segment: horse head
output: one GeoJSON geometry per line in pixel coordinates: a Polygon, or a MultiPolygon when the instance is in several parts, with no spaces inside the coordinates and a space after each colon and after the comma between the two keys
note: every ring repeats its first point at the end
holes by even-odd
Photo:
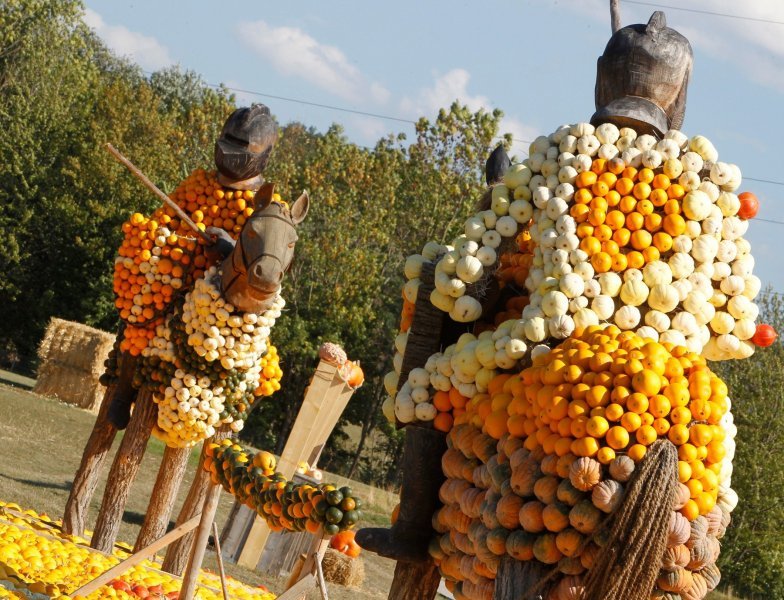
{"type": "Polygon", "coordinates": [[[241,311],[260,313],[269,308],[279,292],[283,277],[293,258],[295,245],[298,238],[296,228],[306,217],[309,206],[309,199],[306,191],[289,207],[273,200],[274,184],[264,184],[255,195],[255,206],[253,214],[247,220],[231,253],[223,262],[222,286],[225,299],[241,311]]]}

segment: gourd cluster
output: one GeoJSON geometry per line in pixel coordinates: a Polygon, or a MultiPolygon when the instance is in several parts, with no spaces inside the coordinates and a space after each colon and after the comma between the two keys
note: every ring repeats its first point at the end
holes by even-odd
{"type": "Polygon", "coordinates": [[[606,541],[600,525],[623,501],[625,486],[652,442],[665,437],[679,448],[679,483],[671,515],[667,547],[656,590],[683,594],[683,598],[701,598],[718,583],[719,573],[715,565],[720,542],[738,498],[730,488],[735,431],[725,385],[706,368],[704,359],[685,348],[661,344],[613,326],[593,326],[533,360],[533,365],[517,374],[498,374],[490,381],[487,392],[472,398],[448,435],[448,449],[441,462],[447,479],[439,492],[443,506],[434,517],[434,527],[439,534],[430,549],[457,598],[490,598],[500,558],[507,553],[519,561],[537,560],[558,569],[564,576],[549,597],[560,598],[567,587],[580,597],[583,577],[606,541]]]}
{"type": "Polygon", "coordinates": [[[277,351],[269,352],[268,336],[285,303],[279,295],[270,309],[260,315],[238,312],[220,296],[220,272],[213,265],[195,284],[165,323],[156,327],[154,337],[142,353],[145,365],[153,365],[158,373],[148,377],[161,382],[153,397],[159,408],[155,433],[169,445],[176,447],[190,446],[213,435],[218,424],[230,424],[232,431],[240,431],[256,396],[274,392],[278,387],[282,373],[277,363],[277,351]]]}
{"type": "Polygon", "coordinates": [[[661,139],[609,124],[596,127],[583,123],[563,127],[532,142],[528,159],[512,167],[488,192],[482,210],[466,221],[464,233],[446,247],[431,242],[405,262],[404,310],[392,370],[385,378],[384,415],[398,424],[424,423],[446,432],[449,447],[442,464],[447,480],[441,490],[442,509],[434,516],[435,539],[430,549],[456,598],[490,598],[501,555],[553,565],[562,574],[550,595],[551,599],[581,597],[583,576],[605,543],[598,526],[624,499],[624,487],[651,444],[663,438],[678,451],[677,497],[672,509],[667,553],[652,598],[699,599],[718,584],[718,545],[738,498],[730,487],[735,432],[726,385],[706,365],[706,360],[743,359],[776,340],[772,327],[755,323],[760,313],[754,301],[761,287],[745,233],[759,201],[749,192],[736,194],[742,178],[737,166],[719,161],[718,152],[706,138],[669,130],[661,139]],[[454,321],[473,323],[473,329],[404,374],[402,369],[417,301],[434,285],[428,301],[454,321]],[[480,300],[493,277],[502,290],[495,306],[482,306],[480,300]]]}
{"type": "MultiPolygon", "coordinates": [[[[60,531],[61,524],[31,510],[24,510],[17,505],[0,502],[0,598],[27,600],[44,600],[50,598],[68,598],[77,589],[112,567],[132,553],[130,546],[118,544],[113,556],[102,554],[89,547],[89,540],[76,536],[66,536],[60,531]],[[127,547],[127,552],[120,551],[119,546],[127,547]]],[[[87,596],[86,600],[113,598],[128,600],[143,598],[178,598],[181,580],[160,570],[160,564],[146,559],[141,563],[129,568],[120,576],[87,596]]],[[[232,578],[228,578],[226,584],[229,597],[236,599],[272,600],[275,596],[264,589],[251,588],[232,578]]],[[[220,579],[214,574],[202,570],[198,577],[198,596],[207,600],[222,598],[220,579]]]]}
{"type": "Polygon", "coordinates": [[[352,528],[362,516],[362,503],[348,486],[339,488],[331,484],[324,483],[317,486],[306,483],[300,484],[287,480],[282,474],[275,472],[276,464],[274,456],[264,451],[252,454],[227,438],[220,443],[212,443],[207,447],[204,469],[209,472],[213,483],[221,485],[239,501],[255,511],[264,519],[273,531],[305,531],[332,535],[352,528]]]}

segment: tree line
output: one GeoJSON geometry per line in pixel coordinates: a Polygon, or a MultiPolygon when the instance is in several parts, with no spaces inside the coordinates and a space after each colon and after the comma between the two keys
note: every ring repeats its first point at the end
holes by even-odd
{"type": "MultiPolygon", "coordinates": [[[[192,169],[211,166],[213,142],[237,101],[227,88],[209,88],[197,74],[170,67],[146,77],[140,67],[116,56],[82,23],[83,5],[77,0],[7,0],[0,9],[0,366],[33,375],[36,365],[36,349],[50,317],[57,316],[113,331],[118,325],[112,294],[112,263],[121,238],[120,224],[134,211],[150,213],[159,202],[102,149],[106,141],[115,144],[164,191],[171,191],[192,169]]],[[[392,343],[400,317],[403,260],[429,240],[446,241],[454,236],[484,189],[481,166],[499,137],[501,112],[472,111],[456,102],[432,119],[419,119],[412,137],[389,135],[367,149],[351,143],[337,124],[322,132],[300,123],[285,123],[266,174],[284,198],[291,199],[307,188],[313,201],[308,219],[302,224],[294,264],[283,285],[288,307],[272,334],[285,372],[281,390],[254,411],[242,435],[257,446],[280,451],[297,413],[322,341],[336,341],[363,364],[367,383],[354,395],[322,457],[323,467],[383,487],[397,485],[402,436],[386,423],[379,408],[384,399],[383,375],[391,369],[392,343]]],[[[739,435],[733,483],[741,498],[722,556],[726,581],[746,597],[784,597],[784,543],[779,526],[784,509],[784,468],[777,459],[784,447],[784,349],[778,344],[748,360],[716,366],[730,387],[739,435]]],[[[784,308],[778,296],[767,295],[762,299],[763,319],[784,331],[784,308]]]]}

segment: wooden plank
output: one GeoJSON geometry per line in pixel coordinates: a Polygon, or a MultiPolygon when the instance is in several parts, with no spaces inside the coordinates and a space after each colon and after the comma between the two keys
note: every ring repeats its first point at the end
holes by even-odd
{"type": "Polygon", "coordinates": [[[278,596],[276,600],[297,600],[303,597],[307,592],[315,587],[316,583],[316,578],[314,574],[307,574],[282,594],[278,596]]]}
{"type": "MultiPolygon", "coordinates": [[[[323,410],[329,407],[330,400],[336,400],[345,385],[337,372],[337,367],[320,360],[307,391],[300,409],[276,469],[288,479],[292,479],[298,463],[312,451],[315,438],[314,429],[324,415],[323,410]]],[[[237,561],[239,565],[253,569],[257,567],[270,534],[270,529],[261,517],[256,517],[237,561]]]]}
{"type": "Polygon", "coordinates": [[[96,578],[73,592],[74,597],[79,595],[86,596],[95,591],[132,567],[152,556],[159,550],[166,546],[173,541],[181,537],[198,526],[202,515],[200,515],[179,526],[145,548],[130,556],[96,578]]]}
{"type": "Polygon", "coordinates": [[[508,598],[530,598],[530,600],[541,600],[547,596],[547,587],[539,584],[544,581],[553,569],[537,561],[519,561],[507,555],[501,559],[497,574],[493,600],[504,600],[508,598]]]}

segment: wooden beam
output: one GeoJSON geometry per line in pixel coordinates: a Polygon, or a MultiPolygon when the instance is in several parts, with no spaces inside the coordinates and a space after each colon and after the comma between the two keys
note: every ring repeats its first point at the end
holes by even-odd
{"type": "Polygon", "coordinates": [[[611,25],[612,33],[616,33],[621,27],[621,21],[620,8],[619,4],[620,0],[610,0],[611,25]]]}
{"type": "Polygon", "coordinates": [[[183,578],[182,588],[179,596],[180,600],[192,600],[194,595],[210,532],[219,501],[221,488],[219,485],[210,485],[206,494],[199,522],[188,563],[183,578]]]}
{"type": "Polygon", "coordinates": [[[293,586],[277,597],[277,600],[297,600],[305,595],[309,591],[315,587],[316,583],[316,579],[315,575],[308,573],[303,578],[296,582],[293,586]]]}
{"type": "Polygon", "coordinates": [[[199,515],[184,523],[143,549],[130,556],[96,578],[73,592],[72,596],[86,596],[108,583],[134,566],[154,555],[156,552],[187,533],[198,526],[201,516],[199,515]]]}
{"type": "Polygon", "coordinates": [[[218,564],[221,583],[221,587],[224,600],[229,600],[223,563],[219,538],[219,532],[217,527],[217,523],[213,519],[213,532],[214,544],[216,555],[216,559],[218,564]]]}

